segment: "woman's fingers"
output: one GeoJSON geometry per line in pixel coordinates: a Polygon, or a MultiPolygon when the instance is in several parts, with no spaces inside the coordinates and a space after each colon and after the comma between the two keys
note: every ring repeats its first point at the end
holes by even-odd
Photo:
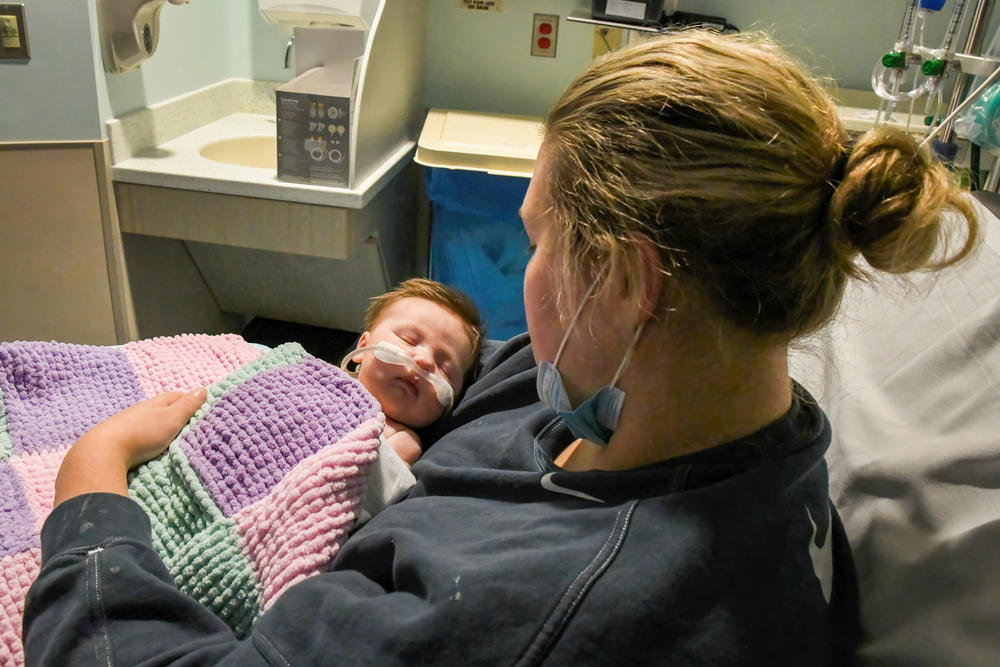
{"type": "Polygon", "coordinates": [[[189,416],[193,414],[203,403],[207,395],[207,391],[203,386],[189,392],[180,394],[170,402],[171,407],[180,410],[190,410],[189,416]]]}
{"type": "Polygon", "coordinates": [[[153,405],[164,407],[172,404],[177,401],[180,397],[184,396],[186,392],[176,391],[171,391],[159,394],[150,399],[149,402],[153,405]]]}
{"type": "Polygon", "coordinates": [[[150,403],[157,406],[166,407],[176,405],[178,401],[182,401],[178,407],[188,407],[193,404],[198,407],[205,399],[207,392],[203,386],[189,392],[171,391],[162,393],[150,399],[150,403]]]}
{"type": "Polygon", "coordinates": [[[202,405],[207,395],[206,388],[199,388],[187,393],[177,392],[169,392],[158,396],[153,400],[162,399],[161,407],[166,410],[169,416],[177,426],[178,431],[194,414],[202,405]]]}

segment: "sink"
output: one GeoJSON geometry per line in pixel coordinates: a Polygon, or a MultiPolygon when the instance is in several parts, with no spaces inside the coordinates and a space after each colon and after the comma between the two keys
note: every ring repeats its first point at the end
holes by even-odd
{"type": "Polygon", "coordinates": [[[220,139],[206,144],[199,151],[203,157],[218,162],[239,166],[262,168],[276,170],[277,166],[276,151],[276,136],[243,136],[220,139]]]}

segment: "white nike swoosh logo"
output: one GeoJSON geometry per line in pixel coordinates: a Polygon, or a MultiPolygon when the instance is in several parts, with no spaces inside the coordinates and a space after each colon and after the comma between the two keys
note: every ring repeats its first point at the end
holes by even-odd
{"type": "Polygon", "coordinates": [[[820,584],[823,595],[829,605],[832,584],[833,568],[831,537],[832,516],[828,507],[828,517],[826,533],[821,547],[815,546],[815,539],[819,528],[812,518],[808,508],[806,508],[807,516],[813,529],[808,545],[808,550],[815,574],[820,584]]]}
{"type": "Polygon", "coordinates": [[[551,480],[555,473],[546,473],[541,479],[541,485],[545,490],[572,496],[591,501],[604,504],[604,501],[600,499],[583,492],[563,487],[551,480]]]}

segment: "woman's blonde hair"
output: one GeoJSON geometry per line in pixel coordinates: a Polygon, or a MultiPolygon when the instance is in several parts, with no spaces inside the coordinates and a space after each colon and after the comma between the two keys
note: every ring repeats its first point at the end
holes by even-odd
{"type": "Polygon", "coordinates": [[[759,335],[789,340],[818,328],[835,313],[848,278],[868,275],[856,261],[860,252],[872,268],[897,273],[949,265],[967,255],[977,239],[974,211],[946,169],[922,154],[909,134],[882,128],[869,132],[852,144],[824,87],[764,34],[721,35],[696,29],[649,39],[595,61],[563,94],[547,117],[544,143],[549,165],[546,187],[557,229],[563,276],[579,275],[581,270],[598,280],[597,269],[609,261],[612,272],[624,275],[637,304],[642,282],[640,242],[652,242],[659,251],[662,271],[677,278],[687,294],[695,292],[722,317],[759,335]],[[957,210],[966,226],[963,244],[951,254],[934,252],[943,239],[942,212],[957,210]]]}

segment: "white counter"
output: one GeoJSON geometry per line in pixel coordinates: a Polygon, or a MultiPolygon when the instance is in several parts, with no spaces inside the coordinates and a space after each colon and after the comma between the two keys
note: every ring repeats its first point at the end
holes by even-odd
{"type": "Polygon", "coordinates": [[[115,181],[191,190],[351,208],[362,208],[408,163],[414,152],[415,141],[403,146],[357,187],[352,189],[279,181],[274,170],[223,163],[203,157],[199,151],[207,144],[230,137],[275,136],[275,120],[273,115],[235,113],[152,148],[139,149],[132,158],[113,165],[113,177],[115,181]]]}
{"type": "Polygon", "coordinates": [[[275,170],[221,163],[204,157],[199,153],[206,144],[225,138],[251,136],[276,136],[272,84],[239,80],[230,80],[110,121],[107,126],[113,155],[112,176],[114,181],[127,183],[349,208],[360,208],[368,204],[394,176],[409,163],[417,142],[409,142],[401,146],[354,188],[347,188],[278,181],[275,170]]]}

